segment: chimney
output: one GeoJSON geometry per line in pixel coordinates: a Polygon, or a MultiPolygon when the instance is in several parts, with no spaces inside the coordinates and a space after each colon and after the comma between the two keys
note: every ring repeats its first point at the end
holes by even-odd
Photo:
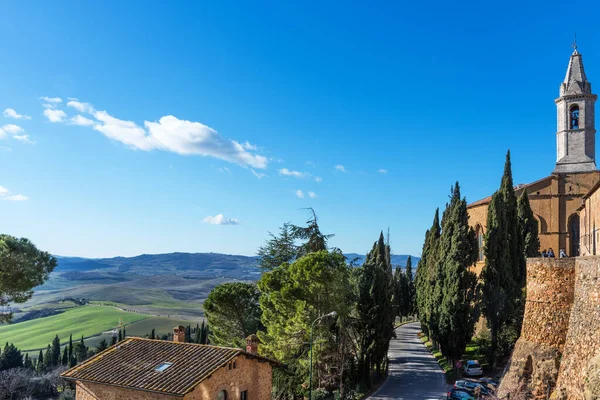
{"type": "Polygon", "coordinates": [[[254,334],[252,334],[246,338],[246,352],[252,354],[258,354],[258,346],[260,342],[259,338],[254,334]]]}
{"type": "Polygon", "coordinates": [[[185,342],[186,330],[185,326],[179,325],[173,329],[173,340],[174,342],[183,343],[185,342]]]}

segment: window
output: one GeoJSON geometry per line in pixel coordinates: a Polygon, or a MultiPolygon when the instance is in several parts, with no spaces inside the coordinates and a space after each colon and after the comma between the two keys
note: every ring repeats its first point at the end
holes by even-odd
{"type": "Polygon", "coordinates": [[[236,369],[236,362],[234,359],[233,364],[233,369],[236,369]]]}
{"type": "Polygon", "coordinates": [[[579,106],[577,105],[573,105],[570,110],[570,129],[579,129],[579,106]]]}
{"type": "Polygon", "coordinates": [[[169,362],[164,362],[166,363],[161,363],[157,368],[156,366],[155,371],[159,372],[163,372],[167,369],[173,364],[169,362]]]}
{"type": "Polygon", "coordinates": [[[227,393],[224,389],[217,394],[216,400],[227,400],[228,398],[227,393]]]}
{"type": "Polygon", "coordinates": [[[247,390],[245,390],[240,393],[240,400],[248,400],[248,395],[247,390]]]}
{"type": "Polygon", "coordinates": [[[476,230],[476,235],[478,250],[478,257],[477,261],[484,261],[484,256],[483,235],[483,229],[481,225],[477,225],[476,230]]]}

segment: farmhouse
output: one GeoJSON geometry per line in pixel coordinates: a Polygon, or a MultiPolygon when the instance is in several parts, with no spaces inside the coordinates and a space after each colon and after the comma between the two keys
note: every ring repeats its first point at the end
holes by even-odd
{"type": "Polygon", "coordinates": [[[63,373],[62,378],[76,383],[76,400],[137,400],[141,399],[164,400],[172,399],[199,400],[255,400],[271,398],[272,382],[272,368],[277,362],[258,355],[258,338],[252,334],[247,340],[246,350],[188,343],[183,343],[185,328],[181,326],[174,329],[174,341],[166,341],[138,338],[129,338],[109,348],[83,363],[63,373]]]}

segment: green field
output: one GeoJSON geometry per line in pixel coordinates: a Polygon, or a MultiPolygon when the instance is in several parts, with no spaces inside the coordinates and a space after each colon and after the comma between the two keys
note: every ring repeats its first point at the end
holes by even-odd
{"type": "Polygon", "coordinates": [[[120,320],[126,325],[149,318],[149,315],[126,312],[110,307],[89,305],[69,309],[60,314],[14,324],[0,326],[0,343],[10,342],[22,350],[31,350],[45,348],[57,334],[62,342],[68,341],[70,333],[74,339],[93,336],[114,328],[118,325],[120,320]]]}

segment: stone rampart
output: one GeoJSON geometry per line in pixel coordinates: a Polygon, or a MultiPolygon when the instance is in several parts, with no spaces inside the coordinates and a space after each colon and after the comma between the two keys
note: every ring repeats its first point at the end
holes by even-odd
{"type": "Polygon", "coordinates": [[[556,391],[553,398],[575,400],[600,399],[600,363],[598,359],[600,355],[600,257],[593,256],[591,257],[578,257],[576,263],[575,296],[569,323],[569,328],[564,348],[564,352],[561,362],[556,391]]]}
{"type": "Polygon", "coordinates": [[[527,295],[526,308],[521,335],[515,347],[506,373],[499,390],[499,397],[505,397],[509,392],[512,398],[525,398],[566,400],[600,400],[600,256],[559,259],[527,259],[527,295]]]}
{"type": "Polygon", "coordinates": [[[572,305],[574,300],[574,281],[576,260],[572,258],[556,259],[550,257],[540,259],[527,259],[527,298],[521,335],[515,346],[508,368],[499,391],[499,397],[505,397],[509,392],[512,398],[518,398],[517,394],[526,390],[529,398],[546,399],[556,383],[561,357],[566,341],[572,305]]]}

